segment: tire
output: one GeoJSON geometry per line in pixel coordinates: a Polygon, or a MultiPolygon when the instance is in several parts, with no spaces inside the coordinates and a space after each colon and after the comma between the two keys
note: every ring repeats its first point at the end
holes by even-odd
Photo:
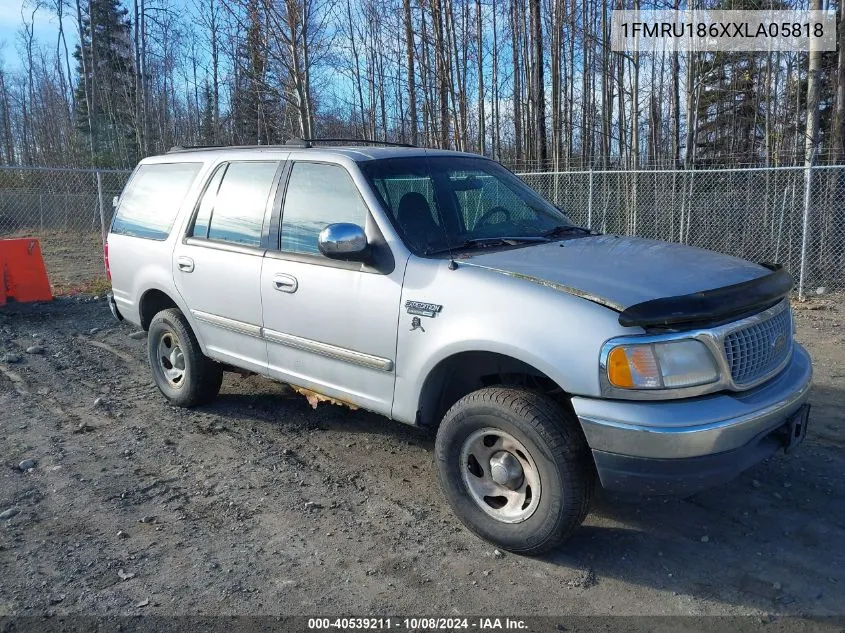
{"type": "Polygon", "coordinates": [[[590,453],[577,420],[559,404],[543,394],[519,388],[491,387],[471,393],[460,400],[447,412],[438,430],[435,442],[435,454],[439,481],[450,506],[466,527],[480,537],[508,551],[525,555],[537,555],[555,548],[575,532],[587,515],[595,486],[595,472],[590,453]],[[507,496],[484,496],[485,492],[505,492],[507,496]]]}
{"type": "Polygon", "coordinates": [[[187,408],[198,406],[212,401],[218,394],[222,383],[223,373],[223,366],[205,356],[189,324],[182,313],[176,308],[164,310],[156,314],[151,321],[148,334],[148,355],[154,380],[161,393],[174,405],[187,408]]]}

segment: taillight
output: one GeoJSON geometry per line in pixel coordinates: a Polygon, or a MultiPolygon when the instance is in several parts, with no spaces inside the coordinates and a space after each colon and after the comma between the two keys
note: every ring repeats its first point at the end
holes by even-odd
{"type": "Polygon", "coordinates": [[[111,281],[111,276],[109,260],[109,247],[108,242],[104,242],[104,258],[105,270],[108,280],[111,281]]]}

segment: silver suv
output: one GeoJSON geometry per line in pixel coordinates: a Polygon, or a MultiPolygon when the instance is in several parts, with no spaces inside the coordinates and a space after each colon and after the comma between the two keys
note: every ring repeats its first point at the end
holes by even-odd
{"type": "Polygon", "coordinates": [[[566,215],[493,160],[464,153],[393,147],[314,147],[310,141],[275,147],[180,149],[141,161],[118,201],[105,252],[113,287],[112,312],[148,331],[149,360],[156,385],[173,404],[192,408],[217,396],[224,370],[248,370],[292,385],[310,397],[364,408],[404,423],[436,430],[435,455],[440,482],[453,510],[471,531],[507,550],[531,555],[546,551],[573,533],[586,517],[597,477],[604,488],[653,494],[685,494],[726,481],[780,448],[791,449],[803,440],[807,429],[811,360],[793,338],[789,275],[777,265],[762,265],[688,246],[594,232],[572,224],[566,215]]]}

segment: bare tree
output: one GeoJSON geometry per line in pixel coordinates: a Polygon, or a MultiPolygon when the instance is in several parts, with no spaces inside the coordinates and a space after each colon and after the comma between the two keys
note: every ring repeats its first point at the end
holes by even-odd
{"type": "Polygon", "coordinates": [[[418,137],[417,133],[418,129],[415,66],[415,47],[413,26],[412,21],[411,0],[403,0],[405,39],[407,72],[408,94],[408,108],[410,123],[410,136],[411,144],[418,145],[418,137]]]}

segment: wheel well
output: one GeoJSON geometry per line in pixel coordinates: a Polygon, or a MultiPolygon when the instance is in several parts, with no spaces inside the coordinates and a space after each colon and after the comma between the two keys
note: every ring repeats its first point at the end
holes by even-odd
{"type": "Polygon", "coordinates": [[[144,330],[148,330],[152,319],[160,311],[171,308],[178,308],[177,304],[165,293],[159,290],[154,289],[145,292],[141,299],[140,306],[140,313],[141,325],[144,330]]]}
{"type": "Polygon", "coordinates": [[[464,396],[483,387],[495,385],[521,386],[544,392],[558,400],[568,408],[572,408],[565,393],[554,381],[541,371],[524,362],[502,354],[476,351],[459,353],[443,360],[430,372],[425,381],[420,396],[417,415],[417,422],[421,427],[436,428],[449,408],[464,396]]]}

